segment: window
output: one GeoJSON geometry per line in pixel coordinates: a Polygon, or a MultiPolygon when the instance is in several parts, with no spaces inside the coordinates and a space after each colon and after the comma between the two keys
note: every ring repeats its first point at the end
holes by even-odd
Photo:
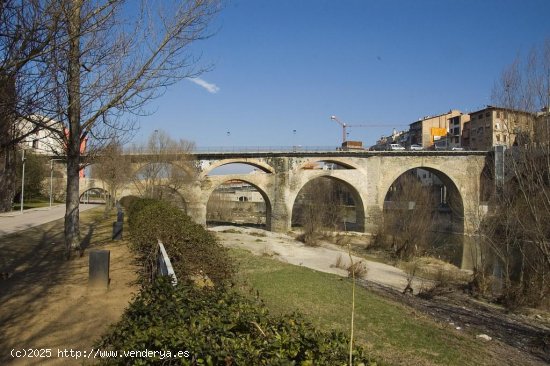
{"type": "Polygon", "coordinates": [[[483,118],[483,114],[479,114],[478,117],[478,119],[482,119],[483,118]]]}
{"type": "Polygon", "coordinates": [[[37,149],[38,149],[39,145],[39,141],[40,140],[36,139],[32,141],[32,148],[37,149]]]}
{"type": "Polygon", "coordinates": [[[500,142],[500,136],[498,133],[496,136],[496,141],[499,142],[500,142]]]}
{"type": "Polygon", "coordinates": [[[506,142],[507,141],[507,137],[505,134],[503,137],[503,141],[506,142]]]}
{"type": "Polygon", "coordinates": [[[500,129],[500,124],[499,123],[495,123],[495,129],[498,130],[500,129]]]}
{"type": "Polygon", "coordinates": [[[502,118],[502,112],[501,111],[497,111],[497,118],[502,118]]]}
{"type": "Polygon", "coordinates": [[[486,112],[485,115],[485,117],[490,117],[490,112],[486,112]]]}

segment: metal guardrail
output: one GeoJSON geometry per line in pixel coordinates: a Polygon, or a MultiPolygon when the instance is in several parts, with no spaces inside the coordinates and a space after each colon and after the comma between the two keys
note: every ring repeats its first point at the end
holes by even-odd
{"type": "Polygon", "coordinates": [[[158,239],[158,245],[159,249],[157,257],[157,274],[161,276],[170,276],[172,280],[172,285],[175,286],[177,285],[177,278],[171,263],[164,246],[162,242],[158,239]]]}
{"type": "MultiPolygon", "coordinates": [[[[487,151],[457,150],[458,151],[446,150],[370,150],[368,148],[360,149],[345,149],[341,147],[333,146],[221,146],[217,147],[197,147],[191,150],[183,152],[181,151],[164,151],[162,155],[191,155],[200,156],[245,154],[243,155],[261,154],[284,155],[289,154],[293,155],[310,154],[371,155],[373,156],[389,154],[393,156],[402,154],[407,155],[471,155],[469,154],[480,155],[487,154],[487,151]]],[[[150,151],[127,151],[124,155],[131,156],[140,156],[155,155],[155,153],[150,151]]]]}
{"type": "Polygon", "coordinates": [[[294,146],[225,146],[203,147],[197,147],[192,150],[191,153],[212,153],[235,152],[254,152],[258,153],[273,152],[321,152],[336,151],[341,148],[337,146],[305,146],[298,145],[294,146]]]}

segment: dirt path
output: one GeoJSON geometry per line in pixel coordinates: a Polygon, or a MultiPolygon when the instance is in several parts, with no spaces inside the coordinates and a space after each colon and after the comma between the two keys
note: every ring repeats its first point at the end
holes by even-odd
{"type": "MultiPolygon", "coordinates": [[[[401,294],[407,283],[405,273],[397,268],[377,262],[365,261],[368,271],[366,278],[361,281],[362,285],[394,301],[406,304],[416,310],[428,315],[437,322],[444,323],[451,329],[467,331],[474,336],[481,334],[489,335],[492,339],[487,348],[494,353],[503,354],[510,360],[510,365],[543,365],[550,364],[550,319],[538,322],[519,315],[507,314],[502,310],[476,301],[461,293],[449,293],[427,300],[414,296],[401,294]]],[[[251,228],[223,226],[211,228],[226,246],[244,248],[258,255],[266,255],[288,263],[305,266],[317,270],[347,276],[347,271],[333,266],[340,255],[345,263],[349,263],[348,255],[342,248],[334,245],[324,244],[320,247],[308,247],[289,236],[251,228]]],[[[424,285],[430,285],[425,281],[413,281],[413,288],[417,290],[424,285]]],[[[354,261],[361,260],[357,256],[354,261]]]]}
{"type": "MultiPolygon", "coordinates": [[[[82,258],[65,261],[62,243],[62,224],[61,220],[33,228],[19,233],[6,236],[0,239],[0,252],[3,262],[2,272],[9,272],[10,278],[0,279],[0,364],[28,365],[41,364],[64,365],[81,365],[83,360],[69,357],[61,358],[58,352],[66,350],[81,351],[90,350],[93,344],[109,325],[117,321],[137,288],[131,283],[136,280],[135,271],[126,244],[122,242],[114,242],[110,240],[110,220],[101,225],[94,225],[91,220],[99,215],[94,210],[81,214],[82,230],[90,240],[89,249],[107,249],[111,251],[110,274],[111,281],[109,290],[89,290],[87,285],[88,277],[88,249],[82,258]],[[10,355],[11,349],[51,349],[51,357],[13,359],[10,355]]],[[[46,352],[42,350],[42,355],[47,356],[46,352]]]]}

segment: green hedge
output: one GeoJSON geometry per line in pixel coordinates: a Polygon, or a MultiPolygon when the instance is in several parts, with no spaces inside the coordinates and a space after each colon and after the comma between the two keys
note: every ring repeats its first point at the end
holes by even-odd
{"type": "Polygon", "coordinates": [[[145,264],[141,278],[146,282],[151,278],[151,272],[154,267],[158,238],[162,241],[167,251],[179,281],[191,282],[191,277],[204,272],[217,286],[231,279],[234,269],[226,248],[219,244],[213,234],[197,223],[179,209],[164,202],[151,199],[139,199],[132,203],[128,213],[128,219],[131,244],[131,248],[138,256],[140,261],[145,264]]]}
{"type": "MultiPolygon", "coordinates": [[[[154,364],[167,365],[347,365],[349,341],[344,334],[335,332],[327,333],[319,331],[296,314],[279,317],[270,316],[267,309],[260,302],[245,298],[233,291],[222,289],[201,289],[185,285],[171,286],[167,278],[158,278],[153,285],[144,289],[126,311],[122,319],[101,341],[97,348],[104,350],[131,350],[170,351],[173,357],[161,359],[157,357],[119,358],[110,357],[102,360],[103,364],[118,365],[134,364],[139,365],[154,364]],[[187,357],[175,358],[176,351],[188,351],[187,357]]],[[[369,361],[363,349],[357,346],[354,350],[354,365],[377,365],[369,361]]]]}

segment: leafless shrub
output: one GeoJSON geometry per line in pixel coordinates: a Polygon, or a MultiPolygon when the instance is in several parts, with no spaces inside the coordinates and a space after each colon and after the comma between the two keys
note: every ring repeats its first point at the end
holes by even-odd
{"type": "Polygon", "coordinates": [[[403,294],[412,294],[413,290],[412,283],[415,277],[418,267],[418,262],[414,259],[410,265],[406,267],[406,272],[405,270],[406,276],[407,284],[403,291],[403,294]]]}
{"type": "Polygon", "coordinates": [[[344,264],[344,262],[343,258],[341,254],[339,254],[335,262],[331,267],[333,267],[341,269],[347,269],[344,264]]]}
{"type": "Polygon", "coordinates": [[[431,299],[436,296],[451,292],[453,291],[452,283],[453,281],[452,275],[451,275],[446,271],[439,269],[437,273],[436,278],[433,282],[422,286],[419,291],[418,296],[425,299],[431,299]]]}
{"type": "Polygon", "coordinates": [[[313,182],[308,183],[302,190],[296,200],[296,205],[293,211],[293,221],[302,226],[303,234],[297,239],[308,245],[313,246],[317,246],[322,238],[327,235],[327,231],[335,231],[341,229],[344,222],[345,224],[346,197],[350,194],[342,185],[335,181],[330,179],[318,179],[313,182]]]}
{"type": "Polygon", "coordinates": [[[368,271],[366,266],[364,262],[363,261],[359,261],[351,264],[346,267],[346,269],[348,273],[348,277],[353,278],[364,278],[367,274],[368,271]]]}

